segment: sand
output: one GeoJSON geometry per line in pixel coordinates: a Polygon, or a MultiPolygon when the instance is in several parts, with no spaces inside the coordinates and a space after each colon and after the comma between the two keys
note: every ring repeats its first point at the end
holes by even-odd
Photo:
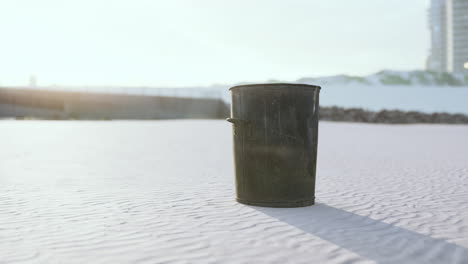
{"type": "Polygon", "coordinates": [[[316,194],[317,204],[308,208],[277,209],[248,206],[234,202],[231,126],[226,121],[80,121],[0,121],[0,263],[468,263],[468,126],[416,125],[374,125],[321,122],[316,194]]]}

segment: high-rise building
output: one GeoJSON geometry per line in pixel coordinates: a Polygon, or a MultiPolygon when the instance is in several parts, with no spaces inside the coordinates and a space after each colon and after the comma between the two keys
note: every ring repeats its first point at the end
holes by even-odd
{"type": "Polygon", "coordinates": [[[464,72],[468,72],[468,0],[431,0],[431,6],[429,12],[429,22],[431,33],[431,53],[428,59],[427,69],[440,72],[453,72],[457,73],[464,72]]]}
{"type": "Polygon", "coordinates": [[[431,49],[429,57],[427,63],[427,68],[434,71],[441,72],[446,71],[447,66],[446,65],[447,58],[446,57],[446,11],[445,0],[431,0],[431,6],[429,10],[429,25],[431,33],[431,49]]]}

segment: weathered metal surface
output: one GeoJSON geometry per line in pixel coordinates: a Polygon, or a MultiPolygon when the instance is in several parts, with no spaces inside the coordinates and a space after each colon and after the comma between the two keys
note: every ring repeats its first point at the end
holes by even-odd
{"type": "Polygon", "coordinates": [[[246,204],[271,207],[295,207],[306,206],[314,204],[319,112],[319,86],[295,84],[258,84],[232,87],[231,92],[232,100],[231,117],[226,120],[233,123],[234,154],[237,201],[246,204]]]}

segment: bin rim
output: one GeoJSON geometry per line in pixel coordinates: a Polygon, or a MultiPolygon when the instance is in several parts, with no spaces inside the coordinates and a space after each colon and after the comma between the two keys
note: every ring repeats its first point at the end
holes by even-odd
{"type": "Polygon", "coordinates": [[[301,87],[317,89],[320,90],[321,88],[320,86],[316,85],[307,84],[295,83],[259,83],[257,84],[249,84],[233,86],[234,87],[229,88],[229,90],[231,90],[239,88],[248,88],[246,87],[256,88],[262,86],[262,87],[267,86],[297,86],[301,87]]]}

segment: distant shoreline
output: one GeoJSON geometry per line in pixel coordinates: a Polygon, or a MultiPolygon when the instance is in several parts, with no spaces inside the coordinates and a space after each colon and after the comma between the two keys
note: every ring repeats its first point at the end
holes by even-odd
{"type": "MultiPolygon", "coordinates": [[[[221,119],[229,117],[230,107],[223,99],[136,95],[114,94],[61,91],[45,91],[37,90],[0,88],[0,118],[60,120],[149,120],[172,119],[221,119]]],[[[382,89],[370,94],[372,99],[366,99],[374,104],[370,109],[332,106],[333,98],[354,98],[349,100],[358,105],[366,105],[359,101],[361,97],[359,93],[353,90],[343,89],[336,91],[332,88],[327,88],[326,95],[320,102],[325,105],[320,108],[320,120],[332,121],[395,124],[468,124],[468,115],[464,113],[454,113],[421,111],[421,107],[417,107],[417,103],[422,101],[428,104],[436,106],[438,102],[445,102],[442,97],[432,98],[418,96],[420,92],[411,94],[411,89],[405,89],[406,98],[401,97],[402,91],[393,93],[383,93],[382,89]],[[416,109],[420,111],[388,110],[390,106],[379,103],[384,98],[391,100],[396,106],[398,102],[404,102],[394,109],[416,109]],[[374,105],[381,105],[384,110],[376,109],[374,105]],[[418,97],[418,101],[411,99],[418,97]]],[[[452,105],[458,105],[460,110],[466,93],[457,93],[457,102],[450,101],[452,105]]],[[[440,105],[433,109],[441,109],[440,105]]]]}
{"type": "MultiPolygon", "coordinates": [[[[424,113],[416,111],[387,110],[375,111],[371,111],[360,108],[346,108],[333,106],[335,107],[320,107],[320,120],[324,121],[343,122],[368,123],[379,124],[468,124],[468,115],[461,114],[439,113],[424,113]]],[[[23,120],[97,120],[102,121],[123,120],[125,119],[118,119],[86,118],[74,117],[76,118],[45,118],[30,116],[15,116],[17,117],[4,118],[4,120],[10,119],[23,120]]],[[[150,120],[169,120],[167,119],[155,119],[148,119],[150,120]]],[[[206,119],[214,119],[210,116],[207,116],[206,119]]],[[[130,118],[133,120],[140,120],[139,118],[130,118]]],[[[141,118],[141,120],[149,120],[141,118]]]]}

